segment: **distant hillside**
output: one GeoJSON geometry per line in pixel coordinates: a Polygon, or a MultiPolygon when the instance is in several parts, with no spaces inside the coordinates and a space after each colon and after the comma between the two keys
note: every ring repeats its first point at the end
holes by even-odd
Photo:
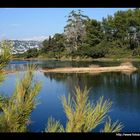
{"type": "Polygon", "coordinates": [[[42,42],[40,41],[36,41],[32,40],[28,41],[27,39],[27,41],[23,40],[7,40],[13,43],[13,44],[12,54],[21,54],[25,52],[30,49],[35,48],[39,49],[42,45],[42,42]]]}

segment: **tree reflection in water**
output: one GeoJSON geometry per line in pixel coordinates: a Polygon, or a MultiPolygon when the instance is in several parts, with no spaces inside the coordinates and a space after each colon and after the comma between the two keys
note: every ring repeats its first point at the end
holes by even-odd
{"type": "Polygon", "coordinates": [[[75,86],[79,86],[82,90],[86,86],[88,87],[86,88],[91,88],[90,95],[90,99],[94,99],[95,100],[99,98],[100,96],[104,95],[105,98],[108,98],[113,101],[115,105],[121,108],[126,110],[127,109],[139,109],[140,103],[138,99],[140,96],[140,87],[139,89],[140,81],[140,74],[139,72],[135,72],[131,74],[117,73],[115,73],[111,72],[113,73],[109,73],[93,74],[73,74],[51,73],[44,73],[45,76],[50,79],[56,80],[57,82],[61,82],[66,84],[68,91],[70,94],[74,93],[75,86]]]}

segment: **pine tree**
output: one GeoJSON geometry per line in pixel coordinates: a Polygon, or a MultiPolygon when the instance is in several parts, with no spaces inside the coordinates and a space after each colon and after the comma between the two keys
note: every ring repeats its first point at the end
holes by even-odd
{"type": "Polygon", "coordinates": [[[6,41],[6,40],[2,41],[0,43],[0,84],[4,79],[4,74],[3,69],[9,61],[11,57],[11,52],[10,54],[11,50],[10,51],[12,44],[11,43],[6,41]]]}
{"type": "MultiPolygon", "coordinates": [[[[75,94],[75,98],[73,98],[69,95],[67,100],[65,97],[62,97],[62,102],[65,113],[68,120],[65,128],[61,125],[59,121],[55,121],[55,119],[51,118],[48,119],[48,125],[46,129],[44,130],[47,132],[91,132],[91,131],[93,132],[96,127],[105,121],[105,118],[109,115],[106,113],[108,113],[111,107],[112,104],[113,103],[108,100],[103,101],[103,97],[102,97],[98,100],[96,104],[91,104],[93,103],[88,100],[88,95],[89,91],[86,87],[83,91],[78,87],[77,86],[75,94]]],[[[122,130],[123,126],[121,123],[116,122],[112,124],[111,121],[111,119],[105,123],[105,126],[103,130],[100,132],[118,132],[122,130]]]]}
{"type": "MultiPolygon", "coordinates": [[[[37,94],[38,94],[41,87],[41,83],[39,82],[32,83],[33,75],[34,69],[35,71],[35,66],[33,66],[29,65],[27,71],[21,79],[18,79],[16,86],[16,88],[12,96],[11,97],[7,97],[3,95],[0,96],[0,132],[25,132],[27,131],[27,127],[30,122],[30,115],[36,104],[35,98],[37,94]]],[[[0,64],[0,81],[2,82],[4,79],[4,73],[2,70],[3,67],[7,64],[10,59],[11,55],[10,53],[9,44],[5,41],[1,43],[1,47],[0,64]]]]}

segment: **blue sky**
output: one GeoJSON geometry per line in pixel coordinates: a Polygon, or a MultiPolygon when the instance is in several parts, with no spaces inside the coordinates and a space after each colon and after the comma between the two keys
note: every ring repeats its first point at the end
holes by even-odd
{"type": "Polygon", "coordinates": [[[65,16],[67,16],[71,10],[74,10],[81,9],[85,15],[89,16],[91,18],[99,20],[102,20],[102,18],[107,16],[108,15],[113,15],[116,11],[121,10],[126,10],[129,8],[0,8],[0,40],[3,39],[13,39],[36,40],[40,40],[46,38],[50,35],[54,35],[56,33],[62,33],[67,19],[65,16]]]}

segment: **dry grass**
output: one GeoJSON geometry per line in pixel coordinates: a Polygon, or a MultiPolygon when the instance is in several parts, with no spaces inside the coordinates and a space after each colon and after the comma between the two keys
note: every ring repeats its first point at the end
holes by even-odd
{"type": "Polygon", "coordinates": [[[133,66],[130,62],[124,62],[126,63],[122,63],[120,66],[106,67],[98,67],[97,65],[93,65],[92,67],[92,65],[89,67],[81,67],[79,68],[80,67],[67,68],[69,67],[63,68],[47,69],[40,70],[41,72],[56,73],[94,73],[109,72],[129,72],[131,73],[137,70],[137,68],[133,66]]]}
{"type": "Polygon", "coordinates": [[[123,62],[123,64],[122,62],[120,66],[126,66],[133,67],[132,63],[130,62],[123,62]]]}

